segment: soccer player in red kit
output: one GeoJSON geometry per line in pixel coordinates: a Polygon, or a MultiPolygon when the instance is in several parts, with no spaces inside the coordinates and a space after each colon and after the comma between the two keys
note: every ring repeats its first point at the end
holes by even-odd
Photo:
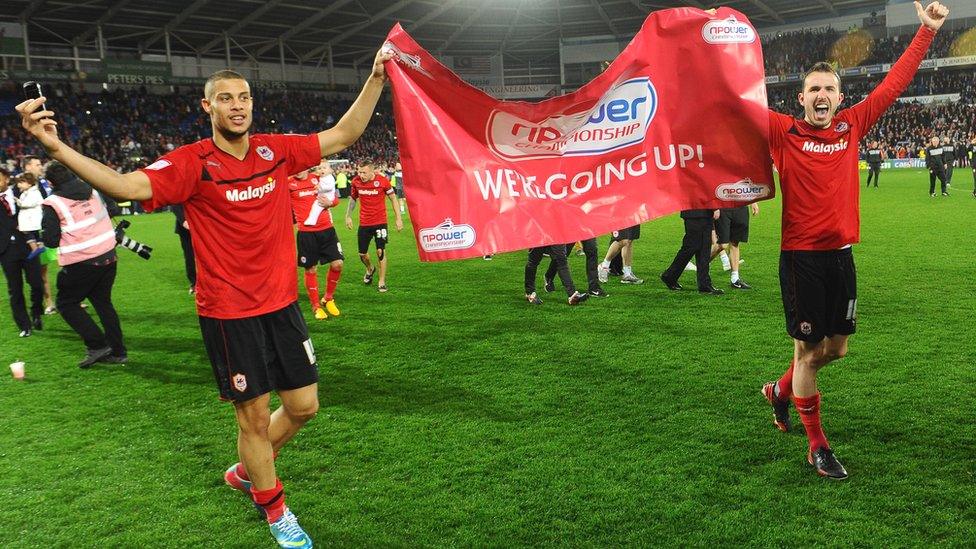
{"type": "Polygon", "coordinates": [[[353,229],[352,213],[356,206],[357,200],[361,202],[359,217],[358,242],[358,251],[360,259],[367,269],[363,279],[364,284],[370,284],[377,268],[372,266],[368,253],[370,241],[375,240],[379,274],[378,283],[378,291],[387,292],[386,280],[387,262],[385,251],[388,238],[386,199],[388,198],[393,204],[397,231],[401,231],[403,227],[399,201],[388,179],[375,171],[372,161],[365,161],[358,169],[358,174],[350,183],[350,198],[345,219],[347,229],[353,229]]]}
{"type": "Polygon", "coordinates": [[[297,305],[297,281],[294,274],[295,246],[290,199],[285,184],[288,176],[319,164],[321,158],[339,152],[355,142],[367,126],[383,88],[386,77],[383,63],[392,56],[378,51],[370,74],[358,98],[335,126],[312,135],[250,134],[253,105],[249,84],[239,73],[221,70],[208,77],[200,104],[211,120],[214,136],[176,149],[145,168],[124,175],[75,151],[59,139],[53,111],[41,110],[45,97],[26,101],[16,106],[24,128],[39,140],[49,154],[101,192],[121,200],[141,200],[148,210],[171,204],[183,204],[199,268],[196,299],[201,330],[222,399],[233,401],[238,427],[237,447],[241,462],[227,469],[224,480],[247,495],[264,514],[274,537],[281,547],[304,548],[313,544],[286,505],[282,485],[275,471],[274,456],[318,410],[316,361],[306,325],[297,305]],[[270,394],[277,391],[282,407],[270,412],[270,394]]]}
{"type": "Polygon", "coordinates": [[[808,461],[823,476],[837,480],[847,478],[847,471],[836,458],[824,434],[820,419],[820,396],[815,378],[819,369],[847,354],[849,336],[856,331],[856,276],[851,245],[859,241],[859,206],[858,143],[909,84],[948,13],[948,9],[937,1],[924,8],[916,0],[915,5],[922,25],[909,46],[879,85],[863,101],[834,115],[845,96],[841,93],[839,76],[829,64],[817,63],[807,72],[798,99],[805,109],[803,120],[770,111],[770,152],[779,172],[783,202],[780,277],[787,331],[794,340],[794,359],[780,381],[767,383],[761,391],[774,410],[774,424],[784,432],[790,428],[788,403],[792,397],[809,439],[808,461]]]}
{"type": "Polygon", "coordinates": [[[331,168],[325,163],[320,169],[320,176],[313,176],[306,170],[292,176],[288,180],[292,206],[298,233],[297,238],[298,265],[304,269],[304,280],[315,318],[321,320],[328,319],[328,315],[339,316],[340,312],[334,300],[334,294],[340,278],[344,259],[338,237],[334,227],[330,208],[338,205],[339,201],[331,168]],[[326,293],[320,300],[318,287],[317,264],[330,265],[326,277],[326,293]]]}

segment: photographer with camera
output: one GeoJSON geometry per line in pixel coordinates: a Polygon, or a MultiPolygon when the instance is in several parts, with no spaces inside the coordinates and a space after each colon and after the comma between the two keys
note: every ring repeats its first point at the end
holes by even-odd
{"type": "Polygon", "coordinates": [[[58,262],[61,267],[57,280],[56,306],[64,319],[81,337],[87,348],[86,356],[78,364],[80,368],[88,368],[97,362],[124,363],[128,359],[119,318],[110,298],[117,271],[117,258],[116,254],[117,234],[111,223],[109,211],[99,194],[61,163],[54,161],[47,167],[47,175],[54,193],[43,201],[42,237],[46,246],[59,248],[58,262]],[[80,306],[85,299],[91,303],[104,327],[104,332],[80,306]]]}

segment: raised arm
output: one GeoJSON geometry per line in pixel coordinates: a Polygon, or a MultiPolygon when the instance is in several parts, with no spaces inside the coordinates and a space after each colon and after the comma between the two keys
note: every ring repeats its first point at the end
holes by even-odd
{"type": "Polygon", "coordinates": [[[322,131],[318,133],[320,148],[323,157],[342,151],[357,141],[364,131],[373,115],[374,110],[381,94],[386,80],[384,62],[392,58],[392,53],[380,51],[375,56],[372,72],[363,87],[362,91],[349,109],[333,127],[322,131]]]}
{"type": "Polygon", "coordinates": [[[947,7],[938,2],[933,2],[923,9],[919,1],[914,2],[921,26],[906,50],[899,58],[879,85],[862,101],[850,109],[865,132],[877,121],[884,112],[903,92],[914,77],[936,33],[942,26],[949,12],[947,7]]]}
{"type": "Polygon", "coordinates": [[[16,106],[16,111],[21,115],[23,128],[40,142],[50,156],[63,164],[94,188],[114,198],[125,200],[147,200],[153,196],[149,178],[143,173],[138,171],[125,174],[120,174],[103,164],[76,151],[61,141],[57,133],[57,123],[53,118],[54,112],[47,110],[39,110],[46,101],[45,96],[36,99],[25,101],[16,106]]]}

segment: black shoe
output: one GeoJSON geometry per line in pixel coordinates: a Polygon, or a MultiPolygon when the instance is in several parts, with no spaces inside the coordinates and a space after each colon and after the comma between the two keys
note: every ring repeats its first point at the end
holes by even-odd
{"type": "Polygon", "coordinates": [[[684,289],[677,281],[669,281],[665,275],[661,273],[660,278],[661,280],[669,290],[676,291],[684,289]]]}
{"type": "Polygon", "coordinates": [[[816,468],[818,475],[837,480],[845,480],[849,475],[843,465],[839,462],[830,448],[824,447],[820,447],[814,452],[808,454],[808,462],[816,468]]]}
{"type": "Polygon", "coordinates": [[[605,298],[610,295],[601,288],[596,288],[588,292],[589,296],[597,298],[605,298]]]}
{"type": "Polygon", "coordinates": [[[949,196],[950,196],[948,192],[942,192],[942,196],[948,197],[949,196]]]}
{"type": "Polygon", "coordinates": [[[19,332],[19,337],[29,337],[33,334],[32,333],[31,329],[27,329],[19,332]]]}
{"type": "Polygon", "coordinates": [[[367,285],[371,284],[376,269],[375,268],[366,272],[363,278],[363,282],[366,286],[367,285]]]}
{"type": "Polygon", "coordinates": [[[587,293],[581,293],[577,291],[572,294],[572,295],[568,297],[568,305],[577,305],[587,300],[589,296],[587,293]]]}
{"type": "Polygon", "coordinates": [[[554,279],[549,279],[551,278],[544,277],[544,288],[547,293],[551,293],[555,290],[554,279]]]}
{"type": "Polygon", "coordinates": [[[535,292],[531,293],[533,294],[528,294],[525,296],[528,302],[533,305],[542,305],[543,301],[539,298],[535,292]]]}
{"type": "Polygon", "coordinates": [[[730,286],[735,289],[748,290],[752,289],[752,287],[741,279],[730,283],[730,286]]]}
{"type": "Polygon", "coordinates": [[[703,294],[714,295],[723,295],[724,291],[713,286],[699,289],[699,293],[703,294]]]}
{"type": "Polygon", "coordinates": [[[775,396],[774,388],[777,382],[769,382],[764,385],[761,392],[773,409],[774,415],[773,423],[781,432],[788,432],[791,427],[791,421],[789,413],[790,400],[782,400],[775,396]]]}
{"type": "Polygon", "coordinates": [[[119,364],[123,364],[127,363],[128,358],[126,354],[120,355],[111,355],[104,357],[98,361],[102,363],[119,364]]]}
{"type": "Polygon", "coordinates": [[[42,330],[43,324],[41,315],[33,318],[31,325],[33,330],[42,330]]]}
{"type": "Polygon", "coordinates": [[[112,352],[112,347],[105,347],[100,349],[88,349],[85,358],[78,364],[79,368],[85,369],[89,368],[94,364],[109,356],[112,352]]]}

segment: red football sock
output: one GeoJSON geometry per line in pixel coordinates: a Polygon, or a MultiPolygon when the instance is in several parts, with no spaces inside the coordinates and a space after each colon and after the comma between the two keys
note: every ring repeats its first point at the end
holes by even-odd
{"type": "Polygon", "coordinates": [[[317,282],[317,274],[314,272],[309,272],[305,271],[305,284],[313,310],[320,307],[319,300],[319,294],[317,282]]]}
{"type": "Polygon", "coordinates": [[[334,270],[330,268],[327,272],[327,286],[325,296],[325,300],[328,301],[332,300],[341,275],[341,270],[334,270]]]}
{"type": "Polygon", "coordinates": [[[813,451],[821,447],[830,447],[822,429],[820,417],[820,394],[819,392],[811,396],[803,398],[793,395],[793,401],[808,436],[810,450],[813,451]]]}
{"type": "Polygon", "coordinates": [[[267,490],[257,490],[252,488],[252,496],[255,503],[259,506],[264,509],[267,514],[267,519],[269,523],[273,523],[280,519],[284,512],[285,508],[285,494],[280,479],[276,479],[276,486],[267,490]]]}
{"type": "Polygon", "coordinates": [[[791,361],[789,367],[777,383],[777,398],[784,401],[788,400],[792,395],[792,384],[794,368],[794,361],[791,361]]]}

